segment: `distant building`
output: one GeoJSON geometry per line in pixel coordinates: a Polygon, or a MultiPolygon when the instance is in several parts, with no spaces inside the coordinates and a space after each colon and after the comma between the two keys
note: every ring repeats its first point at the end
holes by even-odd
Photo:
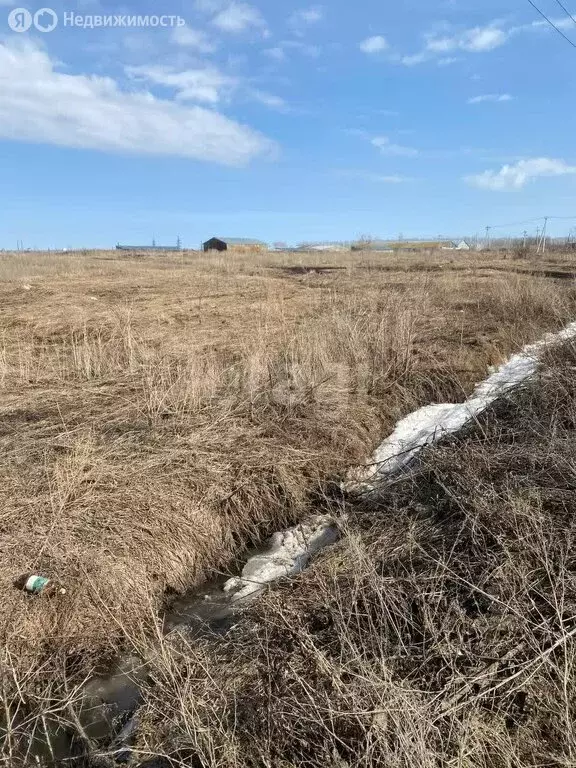
{"type": "Polygon", "coordinates": [[[360,242],[353,245],[351,250],[361,250],[385,253],[400,251],[416,253],[426,251],[451,250],[470,250],[470,246],[464,241],[459,242],[447,241],[406,240],[396,241],[372,240],[373,241],[360,242]]]}
{"type": "Polygon", "coordinates": [[[203,243],[203,251],[207,252],[212,250],[221,251],[233,251],[237,252],[257,250],[268,250],[268,245],[262,241],[248,238],[213,237],[203,243]]]}
{"type": "Polygon", "coordinates": [[[394,250],[389,242],[380,240],[374,240],[354,244],[350,247],[354,251],[364,251],[362,250],[385,253],[390,253],[394,250]]]}
{"type": "Polygon", "coordinates": [[[443,245],[441,250],[471,250],[471,247],[466,241],[462,240],[463,241],[453,241],[449,246],[443,245]]]}
{"type": "Polygon", "coordinates": [[[393,241],[388,243],[388,248],[395,250],[399,250],[417,252],[429,250],[439,250],[447,248],[453,248],[455,244],[451,241],[435,241],[417,240],[411,241],[408,240],[404,241],[393,241]]]}
{"type": "Polygon", "coordinates": [[[155,240],[153,240],[151,245],[128,245],[116,244],[116,250],[135,252],[136,251],[148,251],[171,252],[182,251],[182,244],[179,236],[175,246],[165,246],[156,244],[155,240]]]}
{"type": "Polygon", "coordinates": [[[297,250],[309,252],[309,251],[326,252],[340,252],[348,250],[349,246],[339,243],[312,243],[299,246],[297,250]]]}
{"type": "Polygon", "coordinates": [[[151,246],[147,245],[143,246],[133,245],[126,245],[116,244],[116,250],[124,251],[137,252],[143,251],[148,252],[177,252],[181,250],[181,247],[173,246],[151,246]]]}

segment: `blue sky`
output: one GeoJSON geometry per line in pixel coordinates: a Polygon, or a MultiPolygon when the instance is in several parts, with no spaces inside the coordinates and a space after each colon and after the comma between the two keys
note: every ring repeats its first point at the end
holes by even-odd
{"type": "MultiPolygon", "coordinates": [[[[526,0],[404,0],[398,3],[381,0],[331,0],[314,4],[260,0],[166,0],[162,3],[91,0],[51,4],[60,22],[52,32],[12,32],[7,19],[17,4],[34,13],[43,5],[0,0],[0,247],[11,248],[21,239],[29,247],[106,247],[120,241],[173,243],[178,234],[189,248],[215,234],[258,237],[269,241],[346,240],[365,234],[387,237],[475,235],[490,226],[547,216],[576,216],[575,78],[576,51],[544,22],[526,0]],[[88,28],[64,26],[64,13],[86,16],[169,14],[185,19],[185,26],[88,28]]],[[[576,23],[563,12],[556,0],[537,0],[541,8],[576,43],[576,23]]],[[[536,223],[502,228],[498,234],[535,230],[536,223]]],[[[553,221],[552,232],[561,234],[576,222],[553,221]]]]}

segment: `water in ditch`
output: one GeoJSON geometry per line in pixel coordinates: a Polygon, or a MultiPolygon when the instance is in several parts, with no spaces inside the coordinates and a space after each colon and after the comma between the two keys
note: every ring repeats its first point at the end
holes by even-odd
{"type": "MultiPolygon", "coordinates": [[[[44,718],[36,736],[29,745],[25,756],[27,763],[53,767],[62,765],[100,767],[117,765],[132,760],[131,745],[138,729],[137,711],[142,701],[142,687],[149,678],[145,660],[127,652],[118,658],[112,668],[105,674],[94,676],[83,687],[77,707],[75,734],[51,718],[44,718]]],[[[291,576],[303,570],[316,553],[335,542],[339,536],[338,528],[326,516],[315,516],[311,521],[274,535],[268,544],[246,552],[243,561],[247,564],[234,576],[218,576],[174,600],[162,616],[164,634],[183,630],[191,638],[206,637],[219,638],[232,626],[239,611],[262,592],[266,586],[283,577],[291,576]]],[[[140,765],[153,768],[154,763],[144,761],[140,765]]]]}

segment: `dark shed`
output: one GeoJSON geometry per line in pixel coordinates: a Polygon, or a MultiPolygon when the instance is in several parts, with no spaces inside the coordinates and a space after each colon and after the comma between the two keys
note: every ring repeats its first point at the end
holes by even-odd
{"type": "Polygon", "coordinates": [[[264,251],[268,249],[267,244],[260,240],[248,238],[228,237],[214,237],[203,243],[203,250],[206,251],[212,250],[223,251],[248,252],[256,250],[264,251]]]}
{"type": "Polygon", "coordinates": [[[226,242],[216,237],[214,237],[203,243],[203,250],[206,251],[213,250],[222,251],[226,251],[228,247],[226,242]]]}

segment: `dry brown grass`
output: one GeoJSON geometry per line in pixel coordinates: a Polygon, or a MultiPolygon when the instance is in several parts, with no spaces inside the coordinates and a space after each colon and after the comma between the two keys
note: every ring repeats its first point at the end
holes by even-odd
{"type": "Polygon", "coordinates": [[[139,747],[141,754],[165,755],[162,765],[234,768],[258,766],[338,768],[389,766],[415,767],[525,768],[536,766],[572,767],[576,759],[576,585],[574,548],[576,532],[576,392],[576,346],[555,357],[540,383],[498,405],[467,435],[430,450],[413,475],[385,491],[379,501],[350,509],[344,540],[295,581],[273,590],[221,640],[173,638],[156,657],[143,711],[139,747]]]}
{"type": "Polygon", "coordinates": [[[399,416],[428,401],[463,397],[487,369],[518,346],[575,317],[575,294],[571,282],[527,273],[551,266],[487,255],[375,256],[371,254],[261,254],[208,257],[203,254],[127,257],[105,253],[0,257],[0,449],[4,458],[0,476],[0,576],[5,699],[29,703],[35,695],[53,705],[93,667],[148,630],[168,591],[188,590],[214,568],[225,568],[242,546],[296,520],[309,505],[309,495],[367,453],[399,416]],[[38,570],[65,583],[69,594],[55,602],[31,599],[10,587],[14,576],[38,570]],[[308,266],[341,268],[326,272],[301,269],[308,266]]]}

